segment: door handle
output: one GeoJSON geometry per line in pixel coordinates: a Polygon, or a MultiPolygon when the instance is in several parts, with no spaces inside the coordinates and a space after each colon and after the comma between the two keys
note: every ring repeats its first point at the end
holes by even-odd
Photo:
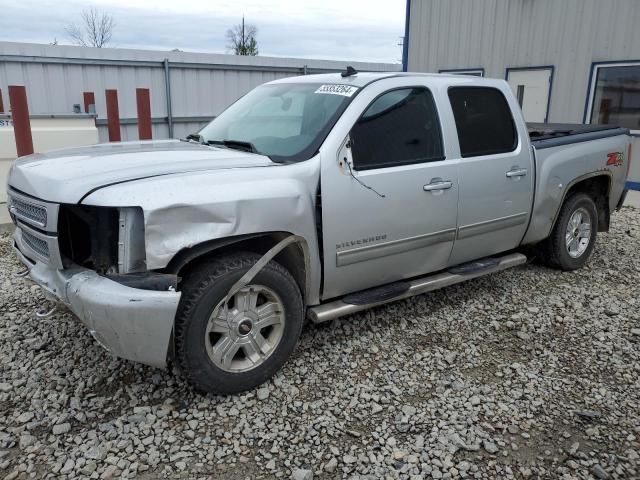
{"type": "Polygon", "coordinates": [[[437,191],[444,190],[452,188],[454,182],[450,181],[437,180],[433,180],[428,184],[423,186],[423,190],[426,191],[437,191]]]}
{"type": "Polygon", "coordinates": [[[527,174],[527,170],[528,169],[515,167],[511,169],[512,170],[506,172],[506,177],[508,178],[526,176],[527,174]]]}

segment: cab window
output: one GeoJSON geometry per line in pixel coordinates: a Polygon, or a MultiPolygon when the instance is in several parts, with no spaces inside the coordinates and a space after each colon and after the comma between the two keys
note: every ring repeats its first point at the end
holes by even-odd
{"type": "Polygon", "coordinates": [[[470,157],[511,152],[517,147],[517,135],[515,126],[509,106],[503,94],[498,89],[489,87],[451,87],[448,92],[454,115],[462,157],[470,157]]]}
{"type": "Polygon", "coordinates": [[[436,107],[431,91],[423,87],[412,87],[392,90],[381,95],[371,103],[351,130],[350,137],[355,170],[364,170],[443,160],[444,154],[441,130],[436,107]]]}

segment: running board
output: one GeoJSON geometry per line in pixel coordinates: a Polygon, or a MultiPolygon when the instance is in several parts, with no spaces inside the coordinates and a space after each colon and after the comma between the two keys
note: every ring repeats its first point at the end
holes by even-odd
{"type": "Polygon", "coordinates": [[[346,302],[342,299],[308,308],[307,314],[313,323],[321,323],[377,306],[418,295],[475,278],[497,272],[523,264],[527,262],[527,257],[519,253],[512,253],[501,257],[494,257],[494,262],[484,268],[464,270],[447,271],[403,282],[409,286],[404,292],[391,298],[386,298],[368,303],[355,304],[346,302]]]}

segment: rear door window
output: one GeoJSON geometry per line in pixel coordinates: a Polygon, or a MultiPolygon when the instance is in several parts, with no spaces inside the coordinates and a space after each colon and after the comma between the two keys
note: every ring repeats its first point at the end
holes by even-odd
{"type": "Polygon", "coordinates": [[[462,157],[469,157],[505,153],[513,151],[517,146],[517,134],[514,121],[508,104],[502,92],[497,89],[488,87],[450,87],[448,93],[455,119],[462,157]]]}
{"type": "Polygon", "coordinates": [[[351,130],[352,153],[355,170],[363,170],[443,160],[444,156],[441,131],[436,107],[431,92],[423,87],[393,89],[381,95],[371,103],[351,130]]]}

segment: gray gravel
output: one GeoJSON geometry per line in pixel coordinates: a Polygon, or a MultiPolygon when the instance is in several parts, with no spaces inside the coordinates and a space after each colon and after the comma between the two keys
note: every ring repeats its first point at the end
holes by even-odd
{"type": "Polygon", "coordinates": [[[226,398],[199,395],[174,374],[116,359],[101,349],[68,311],[40,321],[33,317],[43,298],[36,287],[12,276],[20,267],[9,252],[9,236],[0,236],[0,478],[219,478],[414,478],[640,478],[640,211],[627,208],[614,217],[612,233],[600,235],[596,253],[588,267],[576,273],[563,273],[529,265],[320,326],[308,326],[292,359],[272,381],[253,392],[226,398]]]}

